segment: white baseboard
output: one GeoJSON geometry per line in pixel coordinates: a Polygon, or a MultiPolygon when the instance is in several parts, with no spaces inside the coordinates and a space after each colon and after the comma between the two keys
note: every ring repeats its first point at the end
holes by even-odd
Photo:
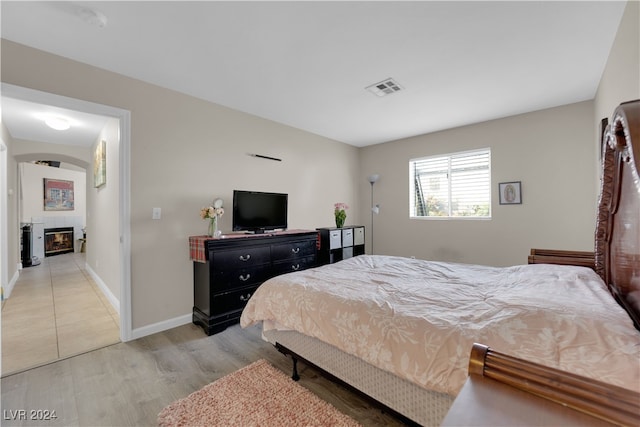
{"type": "MultiPolygon", "coordinates": [[[[3,289],[3,299],[7,299],[9,298],[14,287],[19,277],[19,268],[14,274],[14,275],[8,283],[5,289],[3,289]]],[[[21,264],[18,265],[21,267],[21,264]]]]}
{"type": "Polygon", "coordinates": [[[187,324],[192,322],[192,313],[166,320],[139,328],[133,329],[131,339],[136,339],[140,338],[170,329],[187,324]]]}
{"type": "Polygon", "coordinates": [[[91,268],[89,264],[85,263],[85,269],[89,274],[95,282],[111,304],[120,317],[120,303],[119,301],[104,282],[91,268]]]}
{"type": "MultiPolygon", "coordinates": [[[[126,341],[134,340],[140,338],[180,326],[191,323],[192,319],[192,313],[169,319],[163,321],[132,330],[131,336],[126,338],[126,341]]],[[[121,317],[120,308],[120,304],[118,300],[102,280],[91,268],[88,264],[85,264],[85,268],[117,312],[121,317]]]]}

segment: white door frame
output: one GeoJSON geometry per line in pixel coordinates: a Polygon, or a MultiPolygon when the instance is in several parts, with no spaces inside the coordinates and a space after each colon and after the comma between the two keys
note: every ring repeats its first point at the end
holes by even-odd
{"type": "Polygon", "coordinates": [[[7,160],[7,146],[0,135],[0,171],[2,171],[2,176],[0,176],[0,236],[2,236],[0,239],[0,286],[2,287],[3,297],[5,292],[9,293],[8,284],[9,279],[8,275],[8,208],[7,179],[8,181],[7,160]]]}
{"type": "MultiPolygon", "coordinates": [[[[120,269],[121,273],[120,284],[120,339],[124,342],[132,339],[131,286],[130,206],[130,155],[131,133],[131,115],[130,111],[114,107],[53,94],[8,84],[2,82],[1,89],[3,95],[32,102],[45,104],[73,110],[111,117],[119,119],[120,127],[119,167],[120,175],[119,201],[120,243],[120,269]]],[[[6,205],[1,217],[6,218],[6,205]]],[[[3,247],[3,259],[6,253],[3,247]]]]}

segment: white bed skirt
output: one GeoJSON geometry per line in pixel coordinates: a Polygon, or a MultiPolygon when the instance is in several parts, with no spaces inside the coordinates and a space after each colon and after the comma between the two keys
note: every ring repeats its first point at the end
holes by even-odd
{"type": "Polygon", "coordinates": [[[424,426],[439,426],[444,418],[453,402],[454,398],[446,394],[427,390],[412,383],[380,369],[319,340],[307,336],[294,331],[271,330],[263,332],[263,337],[273,344],[278,343],[324,370],[406,417],[424,426]]]}

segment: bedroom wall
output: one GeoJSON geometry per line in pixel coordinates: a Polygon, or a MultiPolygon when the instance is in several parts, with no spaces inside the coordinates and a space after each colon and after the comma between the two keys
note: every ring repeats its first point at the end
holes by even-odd
{"type": "MultiPolygon", "coordinates": [[[[131,255],[132,323],[134,330],[174,319],[189,321],[193,302],[193,274],[188,252],[188,236],[205,234],[207,224],[199,218],[199,209],[218,197],[223,197],[227,210],[231,207],[232,191],[236,189],[285,192],[289,194],[289,228],[312,228],[331,225],[333,218],[333,203],[340,201],[353,205],[351,212],[358,212],[357,183],[359,176],[358,150],[353,147],[208,102],[8,41],[2,40],[2,82],[124,109],[131,111],[131,255]],[[257,153],[283,159],[277,162],[251,157],[246,153],[257,153]],[[151,220],[153,207],[162,208],[162,220],[151,220]]],[[[226,213],[221,222],[222,231],[231,229],[231,215],[226,213]]],[[[353,214],[346,221],[352,223],[353,214]]]]}
{"type": "Polygon", "coordinates": [[[601,118],[610,117],[616,106],[623,102],[640,98],[640,1],[628,1],[603,74],[595,98],[595,110],[594,123],[598,124],[601,118]]]}
{"type": "Polygon", "coordinates": [[[381,203],[380,215],[374,217],[374,253],[414,256],[420,258],[497,265],[524,264],[530,247],[584,250],[593,250],[593,236],[599,185],[599,141],[598,130],[601,117],[610,117],[615,107],[622,102],[640,98],[640,2],[628,1],[594,100],[581,103],[412,138],[391,144],[383,144],[362,148],[361,163],[362,177],[360,185],[362,210],[360,217],[363,224],[370,225],[370,186],[364,177],[372,173],[381,173],[380,181],[375,184],[375,203],[381,203]],[[464,150],[480,147],[492,147],[492,197],[493,219],[488,221],[447,220],[443,221],[408,220],[408,162],[410,158],[464,150]],[[497,201],[497,183],[510,180],[523,180],[523,204],[519,206],[500,206],[497,201]],[[563,191],[551,191],[559,186],[563,191]]]}
{"type": "MultiPolygon", "coordinates": [[[[596,175],[592,172],[596,154],[592,149],[593,134],[593,101],[589,101],[561,107],[554,108],[367,147],[361,149],[361,169],[364,175],[360,182],[361,206],[370,205],[370,185],[364,177],[375,172],[381,176],[374,188],[374,203],[380,203],[380,214],[374,217],[374,253],[415,257],[424,259],[503,266],[526,263],[530,248],[593,250],[593,234],[595,225],[596,175]],[[453,219],[449,220],[409,219],[409,159],[475,149],[491,148],[492,187],[492,218],[488,220],[453,219]],[[498,205],[498,182],[522,181],[522,205],[498,205]]],[[[360,220],[367,226],[371,221],[370,210],[364,209],[360,220]]]]}
{"type": "MultiPolygon", "coordinates": [[[[600,125],[601,119],[606,117],[610,120],[614,110],[620,103],[640,98],[640,1],[629,1],[626,7],[607,61],[594,101],[594,127],[595,131],[594,150],[597,154],[594,167],[599,177],[601,173],[600,154],[601,150],[601,132],[600,125]]],[[[597,191],[599,192],[601,182],[597,182],[597,191]]]]}

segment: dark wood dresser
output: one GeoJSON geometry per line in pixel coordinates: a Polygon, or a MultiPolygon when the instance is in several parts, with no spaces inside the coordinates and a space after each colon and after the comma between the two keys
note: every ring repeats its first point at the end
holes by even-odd
{"type": "Polygon", "coordinates": [[[316,266],[317,262],[317,231],[299,230],[254,235],[234,234],[215,239],[202,236],[190,236],[191,256],[194,268],[194,292],[193,323],[201,326],[208,335],[220,332],[230,325],[238,323],[242,311],[251,296],[260,284],[271,277],[316,266]]]}

